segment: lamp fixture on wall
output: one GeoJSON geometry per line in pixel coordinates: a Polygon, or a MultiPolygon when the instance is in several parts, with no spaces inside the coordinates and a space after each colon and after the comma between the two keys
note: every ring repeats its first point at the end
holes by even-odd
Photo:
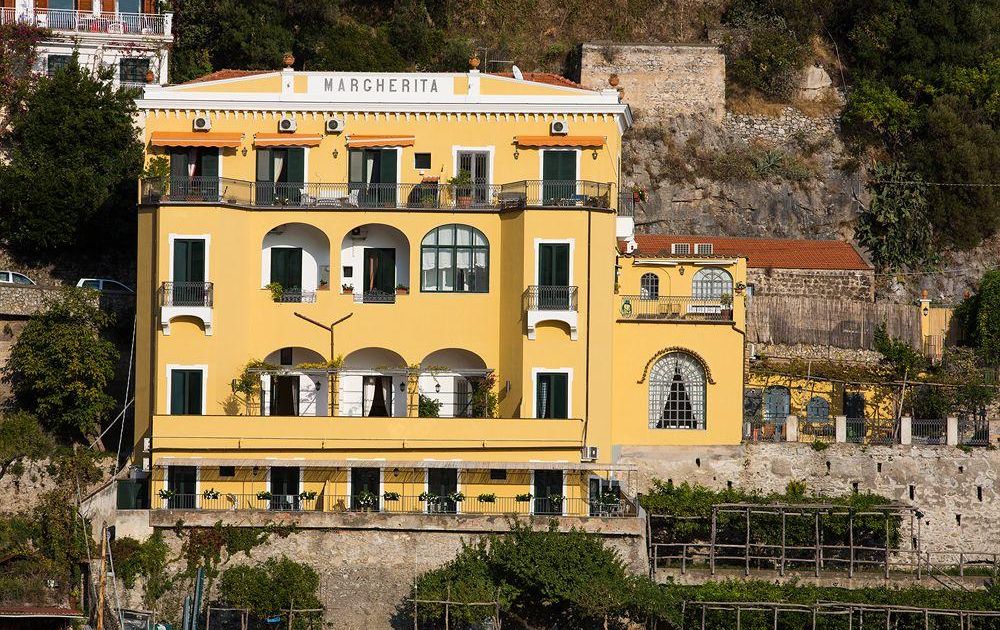
{"type": "Polygon", "coordinates": [[[242,150],[242,154],[245,158],[246,155],[247,157],[248,151],[247,147],[243,147],[242,150]]]}
{"type": "Polygon", "coordinates": [[[682,265],[678,267],[679,274],[683,276],[685,272],[685,267],[682,265]]]}
{"type": "Polygon", "coordinates": [[[598,153],[596,149],[592,151],[592,158],[596,161],[598,157],[598,153]]]}
{"type": "Polygon", "coordinates": [[[405,381],[401,381],[399,387],[400,392],[405,392],[406,386],[406,385],[405,381]]]}
{"type": "Polygon", "coordinates": [[[519,152],[516,148],[513,154],[514,159],[517,160],[519,157],[519,152]]]}
{"type": "Polygon", "coordinates": [[[338,157],[339,153],[338,149],[335,148],[332,153],[332,157],[335,159],[338,157]]]}
{"type": "Polygon", "coordinates": [[[440,393],[441,389],[441,385],[438,381],[435,385],[435,391],[436,393],[440,393]]]}

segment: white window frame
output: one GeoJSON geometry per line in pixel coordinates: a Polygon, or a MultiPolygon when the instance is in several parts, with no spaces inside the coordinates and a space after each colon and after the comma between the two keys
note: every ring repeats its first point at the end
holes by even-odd
{"type": "Polygon", "coordinates": [[[671,254],[676,255],[691,255],[691,247],[689,243],[671,243],[671,254]],[[686,251],[679,251],[683,248],[686,251]]]}
{"type": "Polygon", "coordinates": [[[714,255],[714,247],[712,243],[695,243],[694,248],[695,255],[714,255]],[[698,251],[703,248],[708,250],[706,251],[698,251]]]}
{"type": "Polygon", "coordinates": [[[165,411],[162,415],[171,415],[170,410],[170,402],[172,398],[172,372],[175,370],[200,370],[202,373],[202,411],[201,415],[207,415],[207,406],[208,364],[194,364],[190,365],[182,364],[168,364],[165,366],[166,374],[166,388],[165,411]]]}
{"type": "Polygon", "coordinates": [[[534,280],[533,284],[539,286],[539,278],[540,244],[569,244],[569,286],[575,286],[574,279],[575,238],[558,239],[542,238],[534,238],[534,280]]]}
{"type": "MultiPolygon", "coordinates": [[[[535,478],[536,468],[530,468],[530,493],[532,498],[529,502],[529,514],[535,515],[535,501],[538,497],[534,496],[535,486],[535,478]]],[[[562,495],[563,499],[560,516],[566,516],[567,481],[567,471],[564,469],[560,469],[562,473],[562,495]]],[[[589,516],[589,503],[588,506],[588,514],[585,516],[589,516]]],[[[589,490],[589,480],[588,482],[588,492],[589,490]]],[[[548,514],[544,516],[553,516],[548,514]]]]}
{"type": "MultiPolygon", "coordinates": [[[[167,273],[168,281],[174,281],[174,242],[177,240],[203,240],[205,243],[205,266],[204,270],[205,282],[211,282],[210,267],[210,262],[211,234],[189,234],[169,233],[168,238],[169,256],[167,273]]],[[[220,166],[220,178],[222,177],[220,166]]]]}
{"type": "MultiPolygon", "coordinates": [[[[537,377],[539,373],[564,373],[568,375],[567,382],[567,419],[573,419],[573,375],[574,369],[570,367],[553,368],[533,367],[531,372],[532,384],[532,419],[538,419],[537,398],[537,387],[538,389],[537,377]]],[[[543,420],[556,420],[558,419],[547,418],[543,420]]]]}
{"type": "Polygon", "coordinates": [[[495,157],[495,145],[485,146],[472,146],[452,145],[452,156],[453,176],[457,176],[459,171],[458,162],[458,152],[487,152],[489,156],[488,177],[487,184],[492,185],[494,181],[495,157]]]}

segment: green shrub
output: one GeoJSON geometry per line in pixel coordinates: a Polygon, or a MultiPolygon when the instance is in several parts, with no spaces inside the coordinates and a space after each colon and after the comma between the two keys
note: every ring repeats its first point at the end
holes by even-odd
{"type": "Polygon", "coordinates": [[[755,15],[741,19],[737,26],[739,30],[730,35],[724,46],[727,58],[727,77],[737,86],[758,91],[769,97],[788,100],[793,95],[798,83],[797,79],[805,59],[807,48],[796,37],[782,18],[775,16],[761,16],[755,15]]]}
{"type": "Polygon", "coordinates": [[[352,21],[341,21],[329,28],[326,35],[317,45],[316,53],[312,58],[305,61],[305,70],[363,71],[372,72],[394,72],[408,69],[408,63],[391,44],[384,31],[357,24],[352,21]]]}
{"type": "MultiPolygon", "coordinates": [[[[231,606],[249,609],[252,615],[258,619],[293,607],[299,609],[317,609],[322,607],[318,595],[320,576],[310,567],[283,556],[279,559],[272,558],[254,566],[244,565],[228,568],[222,574],[219,589],[220,598],[231,606]]],[[[304,614],[298,614],[293,628],[307,628],[314,619],[304,614]]]]}
{"type": "Polygon", "coordinates": [[[895,163],[875,165],[871,171],[868,186],[871,198],[867,208],[863,207],[858,216],[855,235],[860,245],[869,251],[877,268],[890,270],[925,266],[937,260],[929,218],[926,188],[920,176],[904,166],[895,163]]]}

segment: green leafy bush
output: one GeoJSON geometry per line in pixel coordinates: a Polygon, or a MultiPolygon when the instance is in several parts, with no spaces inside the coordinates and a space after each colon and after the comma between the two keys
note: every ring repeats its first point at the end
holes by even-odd
{"type": "Polygon", "coordinates": [[[788,27],[784,19],[777,16],[763,16],[755,14],[741,18],[736,25],[739,29],[727,38],[724,48],[727,58],[727,77],[738,86],[758,91],[769,97],[780,99],[789,99],[798,85],[797,79],[805,59],[807,48],[788,27]]]}
{"type": "Polygon", "coordinates": [[[925,266],[937,260],[929,218],[926,188],[919,175],[899,164],[877,164],[871,171],[868,185],[871,196],[870,204],[859,213],[855,234],[859,244],[870,252],[874,263],[878,268],[892,270],[904,268],[925,266]]]}
{"type": "MultiPolygon", "coordinates": [[[[299,609],[317,609],[321,607],[318,595],[319,577],[311,567],[283,556],[279,559],[272,558],[256,566],[242,565],[229,568],[222,573],[219,589],[220,598],[231,606],[249,609],[252,615],[258,619],[293,607],[299,609]]],[[[302,613],[297,615],[293,628],[307,628],[313,619],[302,613]]]]}

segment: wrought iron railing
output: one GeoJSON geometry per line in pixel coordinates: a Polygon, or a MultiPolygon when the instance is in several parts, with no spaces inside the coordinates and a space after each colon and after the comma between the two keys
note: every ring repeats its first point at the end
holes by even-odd
{"type": "Polygon", "coordinates": [[[396,302],[396,296],[395,292],[388,292],[377,289],[373,289],[366,291],[354,293],[354,301],[360,303],[389,304],[396,302]]]}
{"type": "Polygon", "coordinates": [[[176,494],[153,501],[153,508],[216,511],[284,511],[353,512],[444,515],[464,514],[471,515],[520,515],[624,518],[637,516],[636,504],[623,494],[606,493],[600,497],[588,498],[550,497],[534,497],[529,494],[516,496],[497,496],[491,492],[475,496],[467,496],[456,493],[440,496],[430,494],[406,495],[390,492],[379,495],[361,492],[353,495],[305,493],[296,495],[272,494],[263,492],[256,494],[232,494],[210,490],[199,495],[189,494],[176,494]]]}
{"type": "Polygon", "coordinates": [[[154,14],[102,12],[96,14],[92,11],[49,9],[30,9],[19,12],[15,9],[5,7],[0,14],[0,23],[18,23],[60,31],[71,31],[83,33],[99,33],[125,35],[170,35],[169,20],[166,15],[154,14]]]}
{"type": "Polygon", "coordinates": [[[846,441],[850,443],[877,445],[892,445],[898,442],[895,423],[893,419],[877,418],[866,418],[846,417],[846,441]]]}
{"type": "Polygon", "coordinates": [[[623,217],[630,217],[634,216],[635,209],[639,202],[635,194],[631,191],[620,192],[618,196],[618,200],[617,215],[623,217]]]}
{"type": "Polygon", "coordinates": [[[612,208],[611,201],[613,184],[583,180],[523,180],[505,184],[501,186],[500,196],[505,207],[563,207],[612,208]]]}
{"type": "Polygon", "coordinates": [[[917,419],[915,418],[911,420],[911,439],[913,444],[936,445],[946,444],[947,436],[947,419],[917,419]]]}
{"type": "Polygon", "coordinates": [[[989,420],[984,410],[976,413],[969,413],[958,415],[958,438],[959,444],[970,446],[988,446],[990,443],[990,433],[989,420]]]}
{"type": "Polygon", "coordinates": [[[611,208],[612,184],[577,180],[549,182],[537,181],[521,181],[500,185],[478,184],[459,186],[434,182],[412,183],[312,183],[254,182],[224,178],[196,178],[145,179],[142,183],[142,199],[144,203],[214,202],[259,207],[296,207],[322,209],[385,208],[480,210],[555,207],[611,208]]]}
{"type": "Polygon", "coordinates": [[[758,419],[760,420],[744,423],[744,441],[749,442],[780,442],[785,440],[785,419],[758,419]]]}
{"type": "Polygon", "coordinates": [[[162,283],[159,293],[160,293],[160,306],[181,306],[212,307],[214,298],[213,282],[177,282],[171,281],[162,283]]]}
{"type": "Polygon", "coordinates": [[[578,286],[530,285],[524,295],[525,309],[529,311],[544,311],[549,310],[576,311],[578,307],[578,286]]]}
{"type": "Polygon", "coordinates": [[[799,420],[798,429],[798,441],[811,443],[816,441],[829,442],[835,441],[836,435],[836,426],[835,419],[830,417],[824,418],[807,418],[799,420]]]}
{"type": "Polygon", "coordinates": [[[275,294],[274,301],[280,303],[316,303],[316,291],[305,291],[293,289],[282,289],[280,293],[275,294]]]}
{"type": "Polygon", "coordinates": [[[719,322],[734,322],[732,301],[725,305],[720,298],[698,298],[687,296],[665,296],[649,297],[641,295],[620,295],[619,300],[618,316],[625,320],[719,322]]]}

